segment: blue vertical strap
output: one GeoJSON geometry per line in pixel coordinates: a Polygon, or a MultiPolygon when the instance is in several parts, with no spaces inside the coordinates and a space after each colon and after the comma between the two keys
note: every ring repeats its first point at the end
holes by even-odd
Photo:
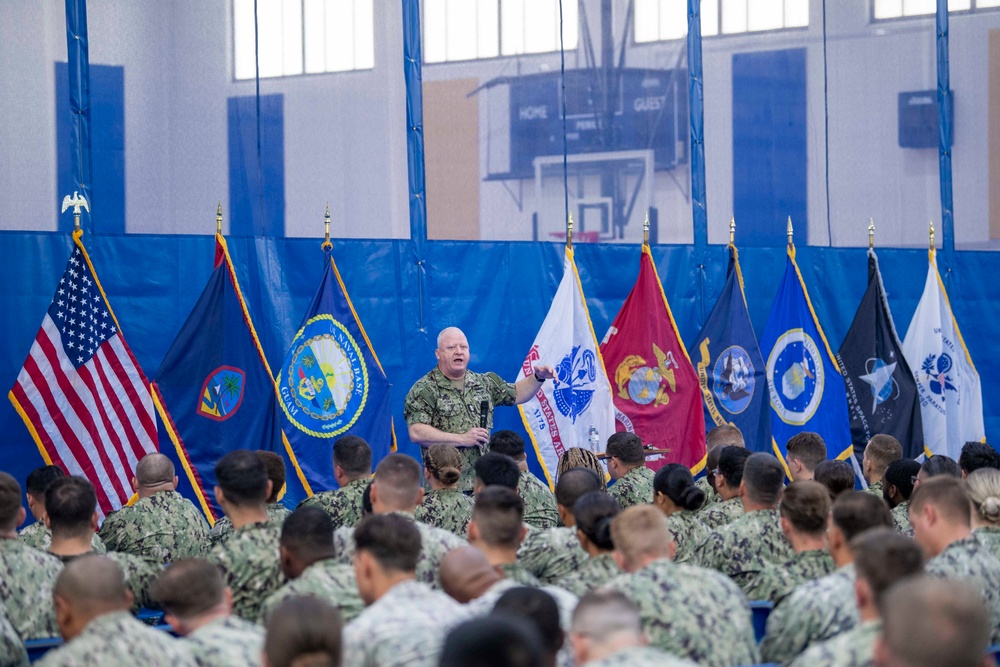
{"type": "Polygon", "coordinates": [[[939,128],[939,173],[942,214],[943,246],[946,267],[951,267],[954,246],[953,193],[951,152],[952,124],[952,106],[949,70],[949,31],[948,0],[937,0],[936,26],[937,30],[937,93],[939,128]]]}
{"type": "Polygon", "coordinates": [[[705,247],[708,241],[707,224],[705,163],[704,144],[703,74],[702,59],[702,41],[700,25],[700,0],[688,0],[688,34],[687,38],[689,81],[691,176],[691,193],[693,216],[694,242],[696,246],[705,247]]]}
{"type": "MultiPolygon", "coordinates": [[[[72,166],[73,170],[74,186],[87,200],[93,207],[93,200],[91,195],[92,151],[90,132],[91,104],[86,0],[66,0],[66,19],[71,125],[72,166]]],[[[68,193],[57,193],[60,197],[68,193]]]]}
{"type": "Polygon", "coordinates": [[[419,319],[420,333],[426,333],[425,308],[425,267],[424,244],[427,238],[425,170],[422,106],[422,57],[419,0],[402,0],[404,51],[404,71],[406,91],[406,101],[410,234],[417,271],[419,319]]]}

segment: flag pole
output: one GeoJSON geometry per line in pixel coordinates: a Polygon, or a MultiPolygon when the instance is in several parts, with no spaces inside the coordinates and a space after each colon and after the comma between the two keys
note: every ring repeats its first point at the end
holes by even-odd
{"type": "Polygon", "coordinates": [[[735,246],[735,232],[736,228],[734,216],[731,216],[731,220],[729,226],[729,246],[735,246]]]}
{"type": "Polygon", "coordinates": [[[329,207],[329,203],[327,200],[326,204],[326,208],[324,216],[325,239],[321,247],[322,249],[327,250],[332,249],[333,246],[330,240],[330,225],[331,219],[329,207]]]}
{"type": "Polygon", "coordinates": [[[933,222],[931,219],[929,226],[929,250],[932,254],[935,250],[935,232],[933,222]]]}
{"type": "Polygon", "coordinates": [[[874,249],[874,234],[875,228],[873,218],[870,218],[870,222],[868,227],[869,243],[869,249],[874,249]]]}
{"type": "Polygon", "coordinates": [[[649,243],[649,236],[650,222],[648,213],[647,211],[643,225],[643,245],[648,247],[649,243]]]}
{"type": "Polygon", "coordinates": [[[792,220],[790,216],[788,216],[787,223],[787,244],[789,250],[794,250],[793,233],[793,229],[792,220]]]}
{"type": "Polygon", "coordinates": [[[217,235],[222,235],[222,220],[223,220],[221,204],[221,200],[220,199],[217,206],[216,217],[216,231],[217,235]]]}
{"type": "Polygon", "coordinates": [[[567,248],[572,249],[573,222],[573,221],[571,212],[568,217],[567,228],[567,248]]]}

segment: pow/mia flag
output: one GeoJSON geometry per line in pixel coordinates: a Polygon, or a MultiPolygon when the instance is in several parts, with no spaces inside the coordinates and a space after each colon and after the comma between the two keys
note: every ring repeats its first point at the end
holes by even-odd
{"type": "Polygon", "coordinates": [[[904,356],[889,308],[875,251],[868,250],[868,285],[850,328],[837,355],[845,381],[852,442],[859,453],[874,434],[893,435],[902,444],[905,458],[915,458],[923,452],[923,431],[916,383],[912,372],[904,356]]]}

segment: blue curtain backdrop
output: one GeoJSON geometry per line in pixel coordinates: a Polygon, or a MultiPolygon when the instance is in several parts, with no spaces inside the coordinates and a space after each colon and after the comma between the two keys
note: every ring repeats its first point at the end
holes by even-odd
{"type": "MultiPolygon", "coordinates": [[[[545,316],[561,275],[562,246],[548,243],[424,242],[426,277],[423,312],[429,336],[418,334],[421,309],[411,241],[345,241],[335,243],[334,258],[392,384],[392,407],[401,452],[416,455],[419,449],[409,443],[402,415],[403,399],[411,384],[434,365],[435,332],[454,324],[469,334],[473,370],[492,370],[512,379],[545,316]]],[[[146,374],[154,372],[212,271],[213,236],[108,235],[83,237],[126,337],[146,374]]],[[[277,369],[324,268],[318,240],[233,237],[227,241],[271,367],[277,369]]],[[[12,387],[71,249],[68,234],[0,232],[0,261],[7,271],[6,288],[0,292],[0,350],[0,380],[12,387]]],[[[990,278],[1000,273],[1000,253],[958,251],[945,281],[959,322],[983,382],[987,436],[1000,427],[1000,399],[989,382],[1000,370],[990,339],[1000,327],[1000,283],[990,278]]],[[[652,252],[681,333],[689,344],[725,282],[726,248],[720,245],[698,249],[692,246],[654,246],[652,252]]],[[[821,321],[835,350],[843,339],[866,285],[866,249],[799,247],[798,261],[821,321]]],[[[598,337],[603,335],[637,277],[640,249],[636,246],[578,244],[576,248],[580,274],[598,337]]],[[[899,334],[904,335],[922,288],[927,266],[927,250],[878,249],[885,282],[899,334]]],[[[745,248],[740,251],[749,308],[758,335],[762,330],[785,265],[785,248],[745,248]]],[[[0,462],[20,480],[43,461],[9,401],[0,402],[0,462]]],[[[496,427],[523,431],[516,408],[497,411],[496,427]]],[[[164,451],[171,449],[168,438],[160,436],[164,451]]]]}

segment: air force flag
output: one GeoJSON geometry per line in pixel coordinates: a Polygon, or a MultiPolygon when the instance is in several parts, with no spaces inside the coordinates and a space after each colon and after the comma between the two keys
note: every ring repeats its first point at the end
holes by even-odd
{"type": "Polygon", "coordinates": [[[795,434],[805,431],[817,432],[826,442],[828,453],[837,454],[837,458],[847,458],[852,452],[845,390],[840,368],[826,339],[812,305],[796,262],[794,246],[789,246],[786,269],[761,340],[761,349],[769,351],[765,366],[772,414],[772,445],[774,452],[785,465],[786,443],[795,434]]]}
{"type": "Polygon", "coordinates": [[[584,298],[571,247],[565,250],[564,273],[545,319],[519,371],[518,379],[530,376],[537,364],[552,365],[558,374],[554,381],[545,383],[532,398],[518,407],[549,484],[553,486],[558,460],[565,450],[574,447],[591,449],[587,439],[592,426],[597,432],[598,442],[595,448],[602,453],[608,436],[615,432],[615,412],[610,385],[584,298]]]}
{"type": "Polygon", "coordinates": [[[919,396],[923,426],[925,455],[942,454],[957,459],[965,441],[984,439],[985,435],[980,378],[974,366],[955,319],[937,267],[935,252],[932,248],[929,255],[929,266],[924,290],[908,329],[902,348],[914,376],[919,396]]]}

